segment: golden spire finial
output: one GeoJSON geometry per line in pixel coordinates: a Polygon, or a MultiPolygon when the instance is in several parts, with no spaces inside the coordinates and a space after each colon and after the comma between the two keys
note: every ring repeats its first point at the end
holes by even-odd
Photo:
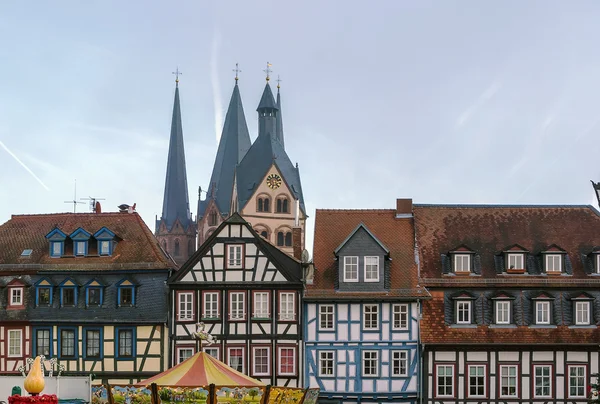
{"type": "Polygon", "coordinates": [[[282,80],[281,81],[279,74],[277,77],[277,88],[279,91],[280,87],[280,83],[282,80]]]}
{"type": "Polygon", "coordinates": [[[177,67],[175,72],[172,72],[172,74],[176,75],[176,78],[175,83],[176,81],[176,86],[178,86],[179,80],[179,75],[182,75],[182,72],[179,71],[178,67],[177,67]]]}
{"type": "Polygon", "coordinates": [[[241,72],[243,72],[239,69],[239,65],[237,62],[236,65],[235,69],[232,70],[235,72],[235,82],[237,83],[239,79],[238,75],[240,71],[241,72]]]}
{"type": "Polygon", "coordinates": [[[266,74],[266,81],[269,82],[270,78],[270,73],[273,71],[269,68],[273,65],[268,62],[267,63],[267,68],[264,70],[263,70],[266,74]]]}

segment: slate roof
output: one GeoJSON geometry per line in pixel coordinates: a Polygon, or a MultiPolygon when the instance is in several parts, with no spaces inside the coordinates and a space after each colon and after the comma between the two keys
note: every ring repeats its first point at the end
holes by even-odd
{"type": "Polygon", "coordinates": [[[263,109],[272,109],[277,110],[278,108],[276,103],[275,102],[271,88],[268,82],[267,82],[257,109],[257,111],[259,111],[263,109]]]}
{"type": "Polygon", "coordinates": [[[210,181],[208,188],[207,198],[198,202],[198,218],[202,217],[208,204],[208,200],[212,197],[216,200],[217,205],[221,213],[229,214],[232,193],[235,167],[242,159],[250,147],[251,143],[245,117],[239,88],[236,81],[227,112],[210,181]]]}
{"type": "Polygon", "coordinates": [[[280,90],[278,85],[277,95],[277,99],[276,104],[278,111],[276,119],[276,137],[279,141],[284,149],[285,149],[284,135],[283,128],[282,113],[282,109],[280,95],[280,90]]]}
{"type": "Polygon", "coordinates": [[[329,210],[317,209],[315,218],[314,255],[313,263],[315,267],[313,284],[306,287],[305,298],[324,299],[358,299],[381,298],[402,299],[427,298],[428,294],[424,289],[418,286],[417,266],[415,260],[414,229],[412,218],[396,218],[396,210],[391,209],[379,210],[329,210]],[[390,290],[386,292],[338,292],[335,287],[336,272],[338,269],[334,251],[360,224],[366,226],[374,236],[389,249],[390,263],[390,290]]]}
{"type": "MultiPolygon", "coordinates": [[[[14,215],[5,223],[0,226],[0,270],[21,269],[58,269],[93,270],[104,269],[108,270],[127,269],[166,269],[175,268],[175,264],[163,251],[149,229],[137,213],[59,213],[57,214],[14,215]],[[65,233],[70,234],[79,227],[92,234],[104,227],[115,233],[117,243],[111,256],[99,256],[50,258],[49,253],[49,241],[44,237],[56,227],[65,233]],[[20,257],[23,249],[33,249],[29,258],[20,257]]],[[[65,254],[72,253],[72,244],[70,252],[67,238],[65,254]]]]}
{"type": "Polygon", "coordinates": [[[177,85],[175,92],[169,147],[162,214],[161,219],[166,225],[167,229],[171,229],[177,218],[181,224],[185,229],[193,222],[190,211],[186,170],[184,146],[179,95],[179,89],[177,85]]]}

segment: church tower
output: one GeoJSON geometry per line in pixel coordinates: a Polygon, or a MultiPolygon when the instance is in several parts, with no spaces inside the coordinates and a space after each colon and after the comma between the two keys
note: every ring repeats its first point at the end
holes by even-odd
{"type": "Polygon", "coordinates": [[[196,227],[190,212],[182,126],[178,82],[178,71],[177,74],[169,147],[165,187],[161,219],[156,221],[156,236],[163,249],[171,255],[178,265],[182,264],[195,252],[196,227]]]}

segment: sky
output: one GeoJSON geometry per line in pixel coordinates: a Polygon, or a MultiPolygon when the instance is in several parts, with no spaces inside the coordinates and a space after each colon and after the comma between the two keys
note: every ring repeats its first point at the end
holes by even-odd
{"type": "MultiPolygon", "coordinates": [[[[235,62],[240,65],[240,89],[252,140],[257,136],[256,108],[264,86],[266,61],[272,63],[273,77],[280,76],[286,149],[292,161],[299,164],[308,215],[307,246],[311,247],[315,208],[395,208],[395,198],[412,198],[415,203],[597,204],[590,180],[600,181],[600,53],[597,48],[600,33],[600,3],[595,1],[360,1],[328,2],[312,0],[297,2],[265,1],[46,1],[0,2],[0,224],[12,215],[72,211],[75,179],[78,198],[102,198],[103,211],[116,211],[119,203],[133,204],[153,231],[155,216],[161,214],[174,90],[174,69],[181,69],[180,90],[190,204],[195,216],[199,186],[207,188],[225,112],[234,83],[235,62]]],[[[88,204],[77,205],[78,212],[90,211],[88,204]]]]}

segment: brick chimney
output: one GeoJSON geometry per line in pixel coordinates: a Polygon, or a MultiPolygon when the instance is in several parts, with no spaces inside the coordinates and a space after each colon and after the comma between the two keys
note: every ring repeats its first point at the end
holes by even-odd
{"type": "Polygon", "coordinates": [[[302,251],[302,228],[297,226],[292,228],[292,240],[293,254],[294,258],[298,259],[299,260],[301,259],[302,251]]]}
{"type": "Polygon", "coordinates": [[[412,207],[412,199],[410,198],[406,198],[402,199],[398,198],[396,202],[396,217],[398,218],[411,217],[413,216],[412,207]]]}

